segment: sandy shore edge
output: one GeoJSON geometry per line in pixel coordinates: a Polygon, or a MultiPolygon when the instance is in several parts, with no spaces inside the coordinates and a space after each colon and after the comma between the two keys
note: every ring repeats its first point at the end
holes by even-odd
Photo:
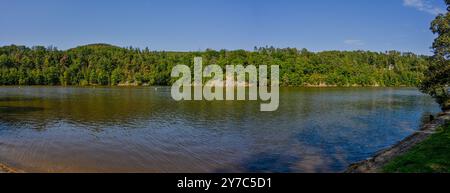
{"type": "Polygon", "coordinates": [[[18,171],[5,165],[1,163],[0,164],[0,173],[17,173],[18,171]]]}
{"type": "Polygon", "coordinates": [[[419,143],[426,139],[431,135],[436,132],[439,127],[449,122],[450,122],[450,110],[439,114],[434,120],[426,124],[418,131],[391,147],[381,151],[374,156],[363,161],[352,164],[346,169],[345,173],[377,173],[382,172],[381,168],[390,161],[398,156],[403,154],[419,143]]]}

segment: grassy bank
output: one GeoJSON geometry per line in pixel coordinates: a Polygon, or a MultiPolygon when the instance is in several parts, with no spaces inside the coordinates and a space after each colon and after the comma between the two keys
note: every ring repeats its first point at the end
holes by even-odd
{"type": "Polygon", "coordinates": [[[434,134],[429,138],[414,147],[409,151],[403,155],[396,158],[391,161],[382,168],[383,172],[394,173],[450,173],[450,124],[446,124],[445,126],[439,128],[437,133],[434,134]]]}

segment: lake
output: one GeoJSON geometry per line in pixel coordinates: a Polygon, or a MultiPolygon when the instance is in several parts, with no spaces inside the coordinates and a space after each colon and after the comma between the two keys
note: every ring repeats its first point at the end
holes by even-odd
{"type": "Polygon", "coordinates": [[[351,163],[365,159],[377,152],[394,144],[414,132],[426,121],[430,114],[439,113],[439,108],[430,97],[422,94],[413,88],[282,88],[280,92],[280,106],[277,112],[260,112],[260,101],[190,101],[176,102],[170,96],[170,87],[141,87],[129,88],[107,87],[0,87],[0,162],[23,171],[32,172],[341,172],[351,163]]]}

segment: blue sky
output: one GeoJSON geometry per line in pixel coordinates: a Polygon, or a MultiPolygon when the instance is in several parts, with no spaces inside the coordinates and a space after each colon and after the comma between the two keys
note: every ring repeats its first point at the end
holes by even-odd
{"type": "Polygon", "coordinates": [[[435,36],[429,30],[430,21],[439,13],[445,10],[443,0],[313,0],[165,0],[156,1],[132,0],[126,1],[96,0],[0,0],[0,45],[16,44],[29,46],[36,45],[52,45],[62,49],[67,49],[75,46],[92,43],[108,43],[121,46],[148,47],[153,50],[173,50],[182,51],[212,49],[241,49],[252,50],[254,46],[265,46],[306,48],[313,51],[332,50],[364,50],[381,51],[390,50],[409,51],[420,54],[431,54],[430,47],[435,36]]]}

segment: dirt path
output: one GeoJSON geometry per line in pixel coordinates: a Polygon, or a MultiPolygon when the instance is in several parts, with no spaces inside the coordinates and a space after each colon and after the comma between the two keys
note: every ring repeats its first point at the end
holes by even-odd
{"type": "Polygon", "coordinates": [[[350,165],[344,173],[375,173],[380,172],[381,168],[391,160],[396,157],[403,154],[409,150],[414,146],[427,138],[434,133],[435,133],[436,129],[445,124],[450,122],[450,111],[439,114],[437,118],[431,122],[424,125],[421,129],[405,139],[393,146],[376,154],[375,156],[363,161],[350,165]]]}

